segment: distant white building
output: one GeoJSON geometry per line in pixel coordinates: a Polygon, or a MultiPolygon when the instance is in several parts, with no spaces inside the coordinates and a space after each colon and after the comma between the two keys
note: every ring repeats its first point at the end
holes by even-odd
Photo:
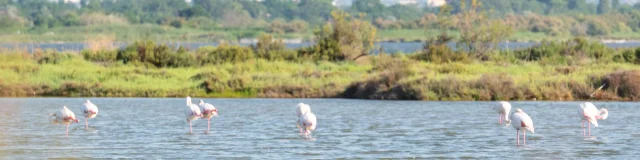
{"type": "Polygon", "coordinates": [[[446,4],[446,0],[426,0],[426,3],[428,7],[439,7],[446,4]]]}
{"type": "Polygon", "coordinates": [[[395,4],[406,5],[413,5],[418,4],[418,0],[396,0],[395,3],[395,4]]]}

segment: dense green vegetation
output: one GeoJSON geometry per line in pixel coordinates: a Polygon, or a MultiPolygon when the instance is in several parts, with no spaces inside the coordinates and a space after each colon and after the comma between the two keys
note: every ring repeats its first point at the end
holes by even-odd
{"type": "Polygon", "coordinates": [[[278,44],[267,44],[251,47],[230,46],[208,47],[193,51],[173,48],[151,42],[139,42],[121,50],[86,51],[81,54],[50,51],[38,51],[35,55],[17,51],[4,51],[0,56],[0,96],[70,96],[177,97],[189,95],[204,97],[333,97],[379,99],[438,100],[634,100],[640,99],[640,60],[640,49],[614,50],[605,47],[601,44],[580,39],[558,43],[549,42],[534,48],[510,52],[492,52],[487,59],[479,59],[466,52],[454,52],[443,46],[433,45],[418,53],[369,55],[356,60],[342,59],[316,59],[322,52],[306,53],[284,49],[278,44]],[[591,98],[590,94],[603,85],[603,89],[591,98]]]}
{"type": "MultiPolygon", "coordinates": [[[[181,97],[189,95],[203,97],[333,97],[375,99],[448,100],[640,100],[640,48],[630,49],[613,49],[590,39],[567,34],[565,30],[558,31],[559,35],[566,35],[566,40],[543,41],[537,46],[520,50],[500,50],[495,47],[497,43],[518,34],[515,24],[527,26],[533,21],[510,23],[508,15],[506,19],[491,19],[491,13],[482,10],[487,5],[472,1],[444,6],[433,12],[436,17],[431,25],[432,35],[422,37],[426,40],[423,50],[413,53],[371,54],[380,28],[374,21],[376,16],[356,14],[335,10],[327,14],[330,23],[322,24],[309,35],[316,43],[308,47],[293,50],[285,47],[283,41],[270,34],[253,35],[259,37],[258,43],[249,47],[226,44],[204,47],[194,50],[172,47],[153,38],[147,37],[131,43],[123,49],[116,49],[111,45],[123,35],[87,36],[89,48],[79,53],[36,50],[33,54],[19,49],[0,51],[0,96],[26,96],[181,97]],[[450,49],[447,43],[456,40],[459,50],[450,49]]],[[[136,21],[114,17],[108,24],[120,22],[126,25],[105,26],[92,28],[87,26],[69,26],[76,29],[101,30],[105,27],[135,34],[137,26],[157,28],[146,33],[172,37],[163,31],[191,33],[189,29],[182,28],[182,23],[150,24],[146,21],[163,14],[145,16],[142,12],[133,12],[136,21]]],[[[197,25],[210,28],[209,16],[224,14],[215,10],[187,5],[180,10],[181,2],[176,0],[169,8],[180,11],[179,16],[200,15],[197,25]]],[[[86,19],[100,24],[99,17],[112,17],[107,4],[86,0],[77,12],[81,15],[98,16],[86,19]]],[[[217,7],[229,3],[223,10],[246,7],[237,3],[255,3],[250,1],[231,1],[193,0],[205,7],[217,7]]],[[[296,19],[284,18],[276,26],[283,27],[272,32],[298,32],[295,26],[304,26],[308,20],[293,23],[296,19]]],[[[290,9],[278,16],[291,16],[305,2],[316,7],[325,1],[304,1],[296,5],[282,1],[268,1],[277,5],[289,5],[290,9]]],[[[213,28],[205,32],[211,36],[224,36],[231,32],[252,35],[248,30],[263,30],[249,28],[216,32],[224,27],[213,28]]],[[[566,18],[537,25],[536,30],[556,32],[553,23],[569,24],[566,18]]],[[[536,15],[514,15],[516,20],[527,18],[554,18],[546,11],[536,15]]],[[[587,35],[610,23],[603,22],[593,26],[587,25],[587,35]]],[[[610,18],[612,10],[598,9],[602,19],[610,18]]],[[[59,27],[46,25],[45,29],[31,28],[32,32],[55,30],[59,27]]],[[[553,13],[571,14],[564,9],[553,9],[553,13]]],[[[13,1],[0,1],[0,4],[17,4],[13,1]]],[[[393,30],[401,34],[407,30],[393,30]]],[[[241,12],[252,16],[254,12],[241,12]]],[[[119,10],[123,15],[130,12],[119,10]]],[[[74,35],[70,32],[62,36],[74,35]]]]}
{"type": "Polygon", "coordinates": [[[376,40],[425,40],[439,33],[441,21],[450,20],[447,30],[453,33],[463,33],[466,27],[461,24],[470,15],[465,15],[470,8],[482,12],[483,18],[508,26],[516,33],[507,38],[513,40],[539,40],[553,38],[567,41],[574,36],[585,36],[597,38],[613,38],[638,39],[636,32],[640,29],[640,5],[631,5],[614,0],[599,0],[603,3],[588,3],[584,0],[532,0],[520,1],[498,0],[471,0],[449,1],[448,7],[421,7],[417,5],[399,5],[385,6],[378,0],[355,0],[351,6],[340,8],[331,5],[331,0],[301,0],[297,2],[289,0],[271,0],[265,1],[243,0],[232,1],[222,0],[193,0],[190,5],[183,0],[125,0],[121,1],[99,0],[82,0],[80,4],[66,3],[59,1],[37,0],[0,0],[0,39],[4,42],[20,42],[85,41],[98,35],[113,36],[115,41],[130,42],[139,40],[170,41],[236,41],[241,38],[256,38],[263,34],[269,34],[279,38],[299,38],[312,41],[314,31],[321,30],[320,26],[331,16],[331,11],[342,10],[353,15],[361,15],[363,19],[373,24],[380,32],[376,40]],[[450,12],[451,15],[441,15],[443,11],[450,12]]]}

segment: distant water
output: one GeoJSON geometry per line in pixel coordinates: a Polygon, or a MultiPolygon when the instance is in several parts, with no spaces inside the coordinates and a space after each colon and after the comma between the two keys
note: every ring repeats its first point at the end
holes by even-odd
{"type": "MultiPolygon", "coordinates": [[[[4,44],[0,44],[0,48],[17,49],[23,49],[32,52],[36,49],[40,49],[44,50],[51,49],[59,51],[82,51],[87,46],[83,43],[28,43],[8,44],[4,44]]],[[[378,53],[381,49],[387,53],[412,53],[420,50],[424,47],[422,42],[379,42],[375,44],[377,48],[374,52],[378,53]]],[[[220,44],[213,42],[180,42],[169,44],[175,47],[182,46],[192,50],[198,49],[203,46],[216,46],[220,44]]],[[[498,44],[500,49],[511,49],[509,50],[527,48],[537,44],[534,42],[503,42],[498,44]]],[[[623,48],[640,47],[640,41],[629,41],[631,42],[615,43],[604,43],[606,46],[614,48],[623,48]]],[[[286,46],[293,49],[310,46],[313,43],[306,42],[302,43],[288,43],[286,46]]],[[[122,48],[127,45],[124,43],[114,43],[114,45],[122,48]]],[[[254,43],[239,43],[236,45],[247,46],[254,43]]],[[[448,45],[453,48],[456,48],[455,43],[449,43],[448,45]]]]}
{"type": "Polygon", "coordinates": [[[533,118],[536,134],[527,133],[527,146],[515,146],[515,130],[510,126],[498,125],[498,114],[489,108],[497,102],[443,102],[324,99],[203,99],[214,104],[219,110],[220,116],[213,119],[210,135],[202,132],[206,129],[206,120],[194,121],[194,134],[189,134],[184,112],[186,108],[184,98],[90,98],[100,109],[99,116],[89,120],[90,130],[84,130],[83,118],[79,118],[81,123],[71,125],[69,137],[64,137],[65,126],[48,124],[47,114],[56,111],[66,105],[77,114],[85,98],[5,98],[0,100],[0,159],[91,158],[117,159],[121,158],[142,159],[180,159],[184,158],[213,159],[373,159],[381,158],[402,159],[600,159],[637,159],[640,154],[640,136],[638,103],[616,102],[596,102],[596,106],[608,108],[610,115],[607,120],[599,121],[600,127],[592,128],[592,137],[583,137],[580,122],[577,114],[578,102],[512,102],[514,108],[521,108],[533,118]],[[301,138],[295,125],[295,105],[300,102],[308,103],[318,118],[318,126],[311,139],[301,138]]]}

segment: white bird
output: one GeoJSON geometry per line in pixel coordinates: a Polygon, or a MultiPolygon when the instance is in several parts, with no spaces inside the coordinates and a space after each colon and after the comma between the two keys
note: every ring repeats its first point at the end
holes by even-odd
{"type": "Polygon", "coordinates": [[[203,115],[203,118],[207,118],[208,120],[208,124],[207,133],[209,132],[210,128],[210,122],[212,117],[214,116],[218,116],[218,110],[211,104],[210,103],[206,103],[202,100],[200,100],[199,104],[201,111],[203,115]]]}
{"type": "Polygon", "coordinates": [[[311,112],[309,105],[305,104],[301,102],[301,103],[298,104],[296,110],[296,117],[299,119],[296,122],[297,129],[298,127],[301,134],[302,132],[302,128],[300,122],[300,117],[305,114],[311,112]]]}
{"type": "Polygon", "coordinates": [[[585,121],[589,123],[587,123],[589,130],[589,136],[591,136],[590,125],[591,124],[592,124],[596,127],[598,127],[598,123],[597,120],[602,119],[600,120],[605,120],[608,116],[608,110],[604,108],[603,108],[598,111],[598,110],[595,105],[590,102],[585,102],[580,104],[580,108],[578,110],[578,116],[581,118],[582,122],[583,132],[583,136],[585,136],[585,121]]]}
{"type": "Polygon", "coordinates": [[[499,113],[499,122],[501,125],[504,119],[505,123],[509,123],[509,116],[508,114],[510,113],[511,107],[510,103],[505,101],[499,101],[500,105],[498,106],[494,106],[491,108],[499,113]]]}
{"type": "Polygon", "coordinates": [[[60,110],[54,113],[48,114],[50,115],[49,119],[50,123],[55,124],[66,124],[67,126],[66,132],[66,136],[68,136],[68,131],[69,125],[73,122],[79,123],[78,119],[76,119],[75,114],[65,106],[62,106],[64,107],[60,110]]]}
{"type": "Polygon", "coordinates": [[[306,113],[301,116],[300,117],[300,123],[301,125],[304,129],[304,134],[307,138],[311,132],[315,130],[317,125],[317,121],[316,117],[313,113],[309,112],[307,113],[306,113]]]}
{"type": "Polygon", "coordinates": [[[85,120],[85,128],[88,129],[88,119],[90,118],[94,118],[97,116],[98,112],[98,107],[94,104],[92,103],[88,100],[86,100],[86,101],[81,108],[82,113],[84,114],[85,120]]]}
{"type": "Polygon", "coordinates": [[[517,131],[517,145],[519,145],[519,131],[522,130],[523,134],[523,144],[526,144],[526,132],[527,130],[533,133],[534,133],[534,128],[532,119],[524,112],[520,109],[518,108],[512,113],[510,118],[511,118],[512,125],[517,131]]]}
{"type": "Polygon", "coordinates": [[[190,128],[190,133],[192,133],[192,125],[191,121],[197,120],[198,119],[202,117],[202,114],[200,108],[199,109],[198,105],[192,104],[191,97],[187,97],[187,105],[189,108],[186,113],[186,120],[189,124],[190,128]]]}

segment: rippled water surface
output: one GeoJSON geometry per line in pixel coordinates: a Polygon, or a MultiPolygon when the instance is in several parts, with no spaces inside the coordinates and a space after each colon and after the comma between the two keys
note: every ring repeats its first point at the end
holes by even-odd
{"type": "Polygon", "coordinates": [[[153,99],[149,98],[94,98],[90,99],[100,108],[99,116],[89,120],[89,129],[85,130],[82,117],[79,118],[81,123],[71,125],[69,136],[65,138],[65,126],[48,124],[48,115],[66,105],[78,115],[84,99],[70,98],[37,98],[15,99],[0,99],[0,159],[85,158],[123,158],[146,159],[165,158],[169,159],[180,158],[284,159],[301,158],[309,159],[364,158],[424,159],[445,158],[463,159],[467,158],[492,159],[512,158],[557,159],[640,159],[639,103],[607,102],[596,102],[597,107],[608,108],[610,115],[607,120],[599,121],[599,128],[592,128],[592,137],[582,137],[582,129],[577,114],[578,102],[511,102],[514,107],[521,108],[533,118],[536,134],[527,133],[527,146],[515,146],[516,131],[510,126],[498,125],[498,114],[489,108],[497,102],[449,102],[385,101],[330,99],[203,99],[218,107],[220,116],[213,119],[210,133],[205,135],[207,120],[194,121],[194,133],[190,134],[184,114],[186,107],[184,98],[153,99]],[[318,126],[311,139],[306,139],[299,135],[295,123],[295,105],[300,102],[308,103],[318,118],[318,126]]]}

